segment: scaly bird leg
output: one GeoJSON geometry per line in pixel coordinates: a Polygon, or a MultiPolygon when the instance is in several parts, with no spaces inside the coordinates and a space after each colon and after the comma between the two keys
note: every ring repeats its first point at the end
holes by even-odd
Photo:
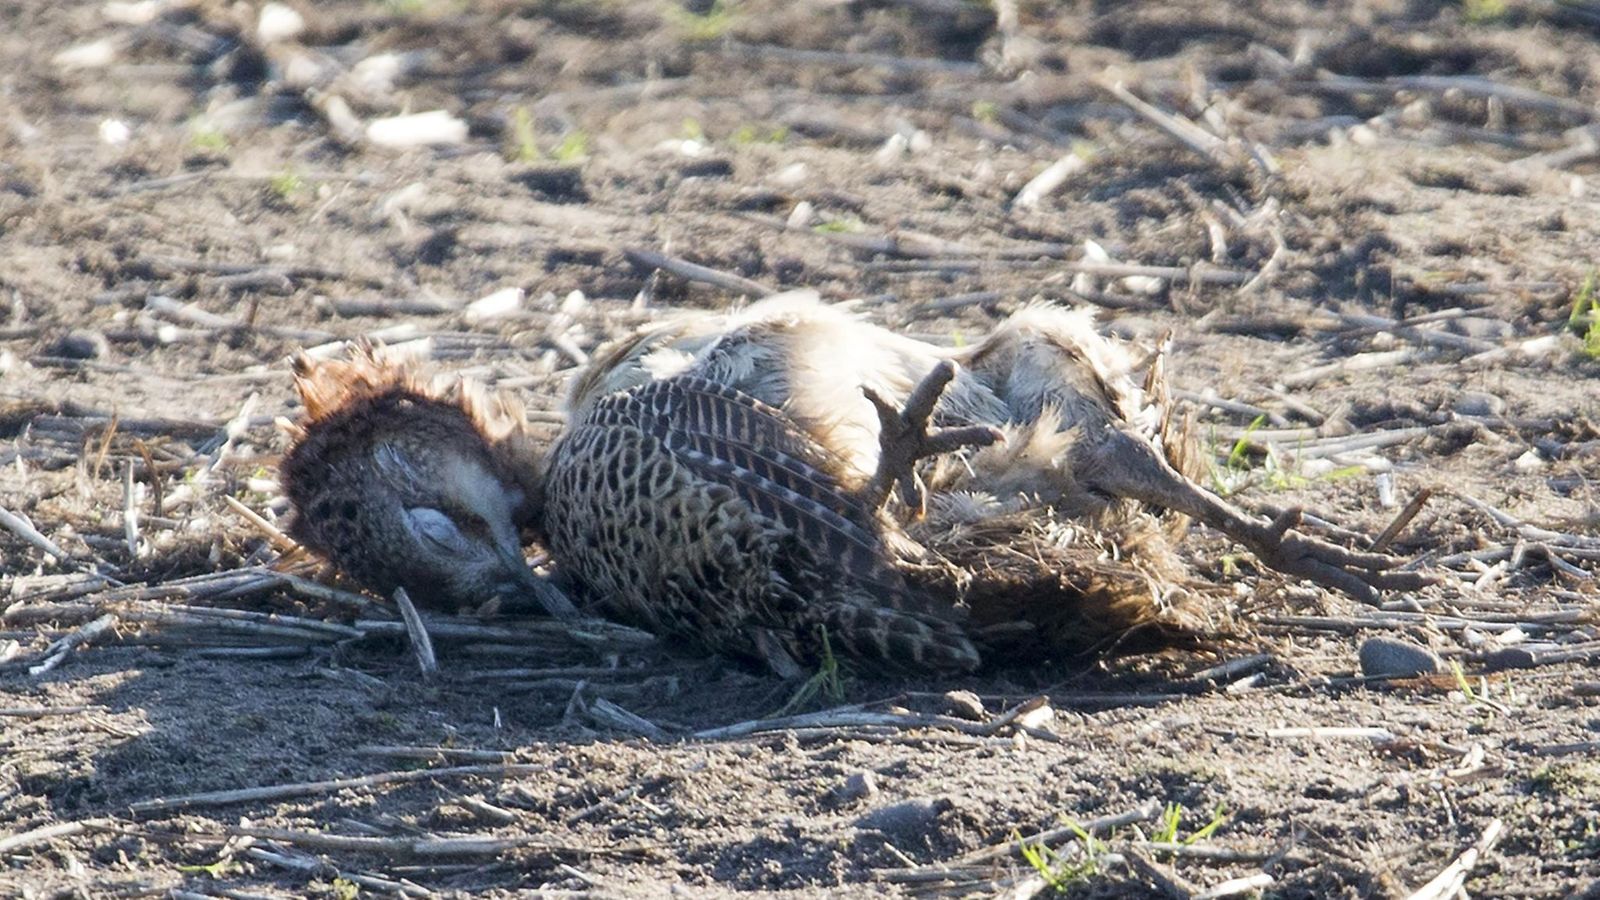
{"type": "Polygon", "coordinates": [[[1004,439],[998,430],[988,426],[977,426],[929,429],[929,421],[940,397],[957,372],[956,363],[947,360],[939,363],[913,390],[902,409],[897,409],[871,388],[863,386],[863,393],[876,409],[880,423],[880,456],[876,471],[865,489],[865,499],[874,508],[881,508],[896,487],[903,502],[919,519],[925,512],[924,489],[914,467],[919,460],[970,446],[987,446],[1004,439]]]}
{"type": "Polygon", "coordinates": [[[1300,519],[1299,510],[1289,510],[1270,522],[1239,510],[1173,470],[1149,443],[1112,427],[1093,440],[1080,443],[1085,455],[1075,458],[1079,477],[1106,494],[1146,502],[1185,514],[1214,527],[1245,545],[1267,566],[1285,574],[1306,579],[1343,592],[1363,602],[1376,605],[1380,590],[1415,590],[1433,581],[1424,573],[1396,570],[1402,561],[1386,554],[1348,549],[1295,531],[1300,519]]]}

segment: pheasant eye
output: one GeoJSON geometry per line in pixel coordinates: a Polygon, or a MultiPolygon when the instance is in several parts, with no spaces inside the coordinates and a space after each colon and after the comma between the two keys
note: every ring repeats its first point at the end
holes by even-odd
{"type": "Polygon", "coordinates": [[[457,512],[451,516],[461,533],[470,537],[481,539],[490,539],[492,532],[487,521],[482,517],[472,512],[457,512]]]}

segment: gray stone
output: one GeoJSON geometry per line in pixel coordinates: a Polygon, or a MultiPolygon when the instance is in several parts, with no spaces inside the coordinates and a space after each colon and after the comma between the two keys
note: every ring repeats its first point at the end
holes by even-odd
{"type": "Polygon", "coordinates": [[[893,841],[906,842],[925,836],[936,827],[937,820],[940,814],[953,807],[953,803],[945,797],[928,797],[908,800],[871,810],[858,818],[855,823],[857,828],[878,831],[893,841]]]}
{"type": "Polygon", "coordinates": [[[1490,393],[1470,391],[1459,394],[1452,407],[1457,414],[1468,416],[1499,416],[1505,413],[1507,406],[1505,399],[1490,393]]]}
{"type": "Polygon", "coordinates": [[[1406,641],[1384,637],[1373,637],[1363,642],[1358,652],[1362,673],[1369,677],[1403,678],[1437,673],[1443,669],[1442,660],[1428,648],[1406,641]]]}
{"type": "Polygon", "coordinates": [[[874,796],[878,793],[877,777],[870,771],[861,771],[850,774],[844,783],[835,788],[832,793],[836,802],[847,803],[874,796]]]}
{"type": "Polygon", "coordinates": [[[1503,340],[1515,336],[1515,330],[1510,323],[1500,319],[1474,316],[1467,316],[1446,321],[1445,329],[1455,333],[1484,340],[1503,340]]]}

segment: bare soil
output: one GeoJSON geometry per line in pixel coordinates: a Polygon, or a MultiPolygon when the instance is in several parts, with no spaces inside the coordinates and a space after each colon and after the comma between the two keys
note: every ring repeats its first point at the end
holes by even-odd
{"type": "MultiPolygon", "coordinates": [[[[1154,817],[1097,832],[1106,844],[1057,880],[1074,896],[1179,895],[1263,872],[1270,897],[1408,896],[1500,824],[1502,837],[1470,866],[1465,889],[1478,897],[1592,895],[1600,869],[1600,719],[1595,672],[1600,365],[1569,318],[1597,264],[1600,13],[1588,2],[1121,3],[811,2],[295,2],[306,23],[298,37],[263,42],[257,4],[183,0],[129,5],[12,0],[0,8],[0,500],[71,557],[51,558],[9,525],[0,539],[0,893],[24,896],[349,896],[366,893],[625,896],[1027,894],[1051,889],[1015,851],[1017,836],[1176,803],[1186,838],[1221,810],[1224,824],[1184,852],[1152,847],[1154,817]],[[273,563],[277,550],[224,497],[276,521],[274,417],[295,415],[285,360],[295,349],[365,335],[425,344],[436,365],[516,391],[534,411],[555,408],[565,379],[597,343],[665,310],[737,303],[739,293],[655,269],[627,251],[659,252],[776,288],[813,287],[909,333],[960,341],[1028,299],[1100,305],[1108,331],[1149,344],[1172,334],[1172,367],[1214,459],[1216,487],[1259,509],[1299,504],[1362,535],[1377,535],[1419,491],[1434,493],[1392,548],[1439,571],[1444,583],[1377,610],[1264,573],[1215,536],[1197,532],[1185,549],[1200,575],[1236,592],[1224,652],[1097,660],[920,683],[844,678],[841,695],[801,698],[800,711],[862,703],[878,724],[835,716],[729,736],[708,731],[777,714],[797,688],[721,662],[603,641],[438,637],[442,674],[423,680],[403,639],[295,627],[269,633],[172,614],[175,602],[348,624],[389,615],[261,579],[252,591],[110,592],[84,570],[137,586],[273,563]],[[463,141],[396,151],[363,139],[360,122],[442,108],[466,123],[463,141]],[[1379,634],[1430,646],[1447,664],[1431,679],[1361,680],[1356,648],[1379,634]],[[1057,712],[1032,728],[949,722],[943,692],[975,691],[989,717],[1043,694],[1057,712]],[[192,794],[379,774],[390,780],[240,800],[192,794]],[[35,675],[52,643],[110,611],[114,627],[35,675]],[[1083,163],[1036,205],[1015,202],[1029,179],[1072,154],[1083,163]],[[527,291],[521,313],[483,320],[462,305],[506,287],[527,291]],[[1156,110],[1147,115],[1103,85],[1118,82],[1156,110]],[[1374,434],[1371,446],[1328,447],[1339,434],[1374,434]],[[1256,665],[1214,676],[1213,665],[1258,654],[1256,665]],[[1370,729],[1296,737],[1299,727],[1370,729]],[[340,129],[336,96],[359,126],[340,129]]],[[[1081,862],[1084,844],[1063,832],[1046,843],[1081,862]]]]}

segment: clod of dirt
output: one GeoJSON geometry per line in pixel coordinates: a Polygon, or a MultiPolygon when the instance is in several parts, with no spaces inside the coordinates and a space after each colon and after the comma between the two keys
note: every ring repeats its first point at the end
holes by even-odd
{"type": "Polygon", "coordinates": [[[1438,673],[1442,667],[1442,660],[1429,649],[1409,642],[1391,638],[1375,637],[1367,640],[1360,646],[1359,657],[1362,673],[1369,677],[1403,678],[1438,673]]]}
{"type": "Polygon", "coordinates": [[[734,166],[730,160],[723,158],[708,158],[687,163],[681,167],[680,172],[684,178],[718,178],[729,177],[734,174],[734,166]]]}
{"type": "Polygon", "coordinates": [[[64,335],[48,348],[47,355],[75,359],[94,359],[106,355],[109,350],[109,344],[105,336],[95,331],[79,330],[64,335]]]}
{"type": "Polygon", "coordinates": [[[539,198],[554,203],[588,203],[591,198],[584,185],[581,169],[575,165],[531,168],[511,175],[512,180],[522,185],[539,198]]]}
{"type": "Polygon", "coordinates": [[[946,797],[930,797],[909,800],[872,810],[857,819],[855,824],[858,829],[878,831],[894,843],[903,843],[921,838],[935,828],[938,817],[955,805],[946,797]]]}

